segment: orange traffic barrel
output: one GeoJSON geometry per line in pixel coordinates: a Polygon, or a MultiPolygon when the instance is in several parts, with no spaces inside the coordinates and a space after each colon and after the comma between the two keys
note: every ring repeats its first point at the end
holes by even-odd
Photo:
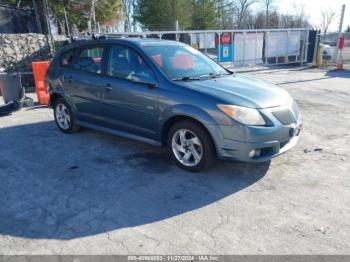
{"type": "Polygon", "coordinates": [[[50,61],[42,61],[38,62],[32,62],[32,67],[34,78],[36,90],[37,95],[39,104],[44,105],[48,105],[49,103],[50,97],[46,84],[46,75],[50,61]]]}

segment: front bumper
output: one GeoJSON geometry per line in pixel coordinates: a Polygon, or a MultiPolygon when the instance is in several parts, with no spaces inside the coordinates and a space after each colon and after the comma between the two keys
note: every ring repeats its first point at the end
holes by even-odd
{"type": "Polygon", "coordinates": [[[237,124],[231,126],[209,125],[207,127],[213,138],[215,145],[218,158],[223,159],[245,162],[260,162],[267,161],[287,151],[292,148],[297,144],[302,126],[302,123],[299,119],[298,122],[287,126],[283,125],[277,121],[275,122],[273,126],[266,126],[260,127],[237,124]],[[259,155],[252,155],[252,150],[259,151],[259,155]]]}
{"type": "Polygon", "coordinates": [[[274,141],[270,141],[259,143],[240,142],[240,141],[227,140],[223,141],[226,142],[217,149],[217,153],[219,158],[224,159],[240,161],[245,162],[260,162],[267,161],[287,151],[295,146],[299,140],[299,136],[296,136],[285,142],[274,141]],[[259,156],[250,157],[249,153],[253,150],[259,150],[260,152],[259,156]]]}

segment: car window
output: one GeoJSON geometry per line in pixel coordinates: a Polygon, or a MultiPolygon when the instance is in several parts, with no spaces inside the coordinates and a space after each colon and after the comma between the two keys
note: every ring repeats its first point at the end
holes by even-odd
{"type": "Polygon", "coordinates": [[[120,46],[113,46],[110,51],[108,67],[108,75],[120,78],[127,79],[131,79],[132,75],[136,74],[137,75],[141,75],[147,78],[152,78],[152,72],[146,64],[144,60],[133,50],[131,48],[120,46]]]}
{"type": "Polygon", "coordinates": [[[73,50],[69,50],[63,53],[60,57],[60,65],[66,67],[70,66],[72,64],[75,51],[74,48],[73,50]]]}
{"type": "Polygon", "coordinates": [[[81,50],[77,59],[74,63],[73,67],[80,70],[101,74],[102,72],[102,60],[104,49],[103,47],[88,47],[81,50]]]}
{"type": "Polygon", "coordinates": [[[227,71],[199,51],[188,46],[176,45],[172,46],[150,46],[144,48],[146,52],[150,57],[160,68],[164,73],[172,79],[179,79],[189,77],[198,77],[208,75],[230,75],[227,71]]]}

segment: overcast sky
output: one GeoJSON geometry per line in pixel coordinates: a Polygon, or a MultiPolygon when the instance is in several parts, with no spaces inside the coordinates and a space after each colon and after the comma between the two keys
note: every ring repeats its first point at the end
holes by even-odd
{"type": "Polygon", "coordinates": [[[341,8],[342,4],[347,4],[346,9],[343,28],[344,30],[350,23],[350,0],[275,0],[275,5],[281,12],[286,13],[291,13],[295,12],[294,3],[298,6],[302,4],[306,5],[304,10],[309,17],[311,23],[316,25],[320,23],[321,10],[329,8],[333,9],[338,15],[337,19],[332,23],[330,30],[332,31],[336,31],[338,27],[340,18],[341,8]]]}

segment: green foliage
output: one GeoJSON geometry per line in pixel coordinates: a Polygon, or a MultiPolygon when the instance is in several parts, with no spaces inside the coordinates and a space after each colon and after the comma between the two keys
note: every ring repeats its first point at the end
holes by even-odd
{"type": "Polygon", "coordinates": [[[96,4],[96,18],[100,23],[104,23],[111,20],[119,20],[123,18],[123,4],[121,0],[98,0],[96,4]]]}
{"type": "Polygon", "coordinates": [[[191,27],[191,6],[189,1],[183,0],[138,0],[137,3],[134,16],[135,20],[142,24],[145,29],[154,30],[175,30],[175,21],[178,20],[181,28],[184,29],[191,27]]]}
{"type": "Polygon", "coordinates": [[[6,5],[7,4],[8,4],[12,6],[17,6],[18,2],[18,0],[7,0],[9,1],[4,1],[6,5]]]}
{"type": "MultiPolygon", "coordinates": [[[[66,9],[68,20],[70,24],[76,24],[79,29],[87,29],[87,22],[90,16],[92,1],[90,0],[49,0],[49,4],[50,10],[55,18],[63,23],[64,19],[64,9],[66,9]]],[[[123,8],[122,1],[120,0],[96,0],[95,5],[96,21],[102,23],[115,19],[118,20],[122,18],[123,14],[122,12],[123,8]]]]}
{"type": "Polygon", "coordinates": [[[191,0],[192,18],[191,29],[198,30],[212,29],[216,29],[217,27],[217,17],[218,19],[216,4],[215,6],[215,1],[211,0],[191,0]]]}

